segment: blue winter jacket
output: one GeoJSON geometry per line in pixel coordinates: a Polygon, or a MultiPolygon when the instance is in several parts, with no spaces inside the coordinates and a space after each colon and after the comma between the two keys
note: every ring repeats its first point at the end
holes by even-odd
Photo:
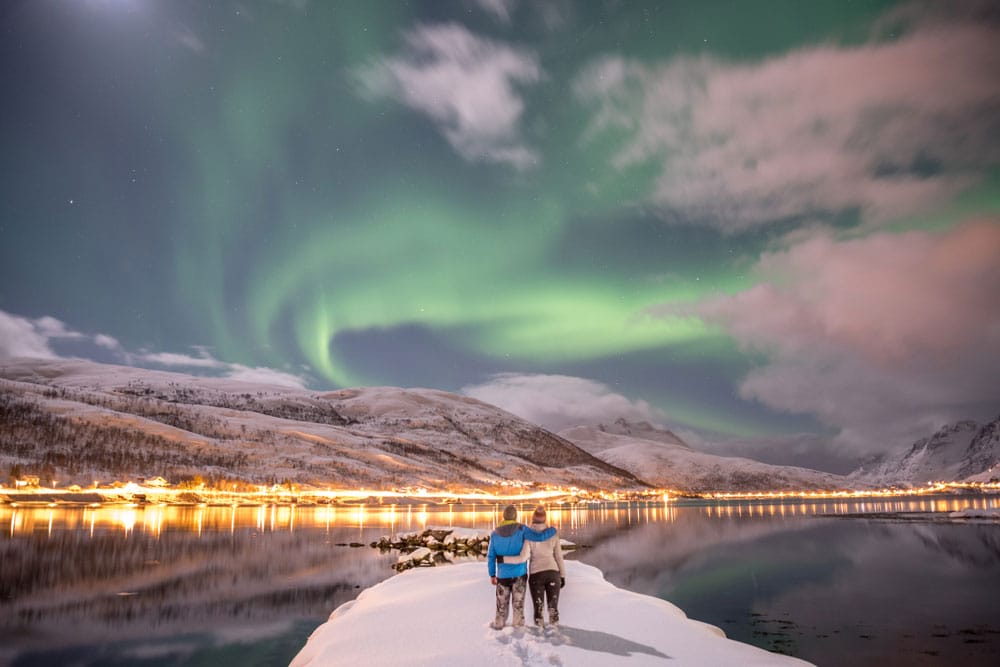
{"type": "Polygon", "coordinates": [[[488,552],[488,569],[490,577],[496,576],[502,579],[519,577],[527,574],[528,563],[497,563],[496,556],[516,556],[520,554],[525,539],[541,543],[556,534],[557,529],[551,526],[543,531],[535,531],[516,521],[504,521],[492,532],[488,552]]]}

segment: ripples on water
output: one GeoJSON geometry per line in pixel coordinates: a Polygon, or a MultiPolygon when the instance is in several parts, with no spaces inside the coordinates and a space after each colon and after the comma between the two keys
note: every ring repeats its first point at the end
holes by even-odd
{"type": "MultiPolygon", "coordinates": [[[[311,632],[335,607],[393,573],[389,566],[397,557],[363,546],[383,535],[435,526],[459,526],[489,531],[498,519],[501,507],[479,505],[435,509],[418,506],[382,507],[194,507],[0,508],[0,664],[218,664],[237,661],[250,665],[287,664],[311,632]]],[[[601,568],[613,584],[673,601],[693,617],[721,626],[730,637],[826,664],[937,664],[954,658],[968,665],[991,664],[1000,647],[1000,611],[994,591],[1000,590],[1000,525],[941,523],[933,520],[959,508],[1000,508],[995,496],[833,501],[635,503],[549,510],[549,518],[567,539],[588,545],[574,556],[601,568]],[[816,517],[869,514],[878,519],[816,517]]]]}

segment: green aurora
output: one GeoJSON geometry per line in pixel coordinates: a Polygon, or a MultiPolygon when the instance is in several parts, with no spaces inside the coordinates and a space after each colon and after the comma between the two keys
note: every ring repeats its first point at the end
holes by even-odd
{"type": "MultiPolygon", "coordinates": [[[[653,68],[686,58],[748,67],[820,45],[845,51],[867,44],[898,2],[554,2],[506,3],[507,17],[472,2],[117,2],[13,2],[3,10],[4,152],[0,309],[27,317],[53,316],[83,331],[111,333],[127,350],[205,352],[218,360],[300,374],[315,388],[391,384],[459,390],[499,373],[559,374],[593,379],[632,399],[643,399],[678,426],[729,436],[756,437],[806,432],[833,435],[838,428],[806,411],[777,410],[739,395],[738,384],[763,358],[718,325],[687,309],[716,297],[736,295],[755,287],[757,260],[789,234],[819,222],[861,238],[873,232],[858,207],[804,213],[733,231],[687,219],[681,209],[666,212],[654,199],[659,180],[672,168],[655,158],[619,159],[640,129],[639,120],[595,126],[598,106],[577,94],[585,68],[611,55],[653,68]],[[407,88],[380,94],[365,77],[408,59],[421,64],[413,36],[421,26],[451,26],[520,54],[538,71],[534,79],[508,82],[520,105],[513,123],[487,137],[505,148],[531,151],[533,165],[462,154],[461,106],[440,117],[406,101],[407,88]]],[[[915,212],[892,216],[890,230],[949,229],[969,217],[1000,212],[995,162],[986,161],[966,187],[915,212]]],[[[624,110],[641,107],[643,92],[636,87],[619,100],[624,110]]]]}

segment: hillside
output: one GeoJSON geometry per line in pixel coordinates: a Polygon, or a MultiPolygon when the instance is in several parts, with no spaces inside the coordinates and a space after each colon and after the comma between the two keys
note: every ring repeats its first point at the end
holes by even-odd
{"type": "MultiPolygon", "coordinates": [[[[669,431],[654,429],[646,425],[630,425],[619,420],[614,428],[603,425],[592,427],[578,427],[561,431],[559,435],[610,464],[629,471],[655,486],[696,492],[711,491],[760,491],[840,489],[852,486],[843,476],[802,468],[770,465],[744,458],[716,456],[694,450],[669,431]]],[[[855,483],[855,487],[867,485],[855,483]]]]}
{"type": "Polygon", "coordinates": [[[641,488],[637,478],[596,458],[567,441],[502,410],[467,397],[426,389],[366,388],[323,393],[71,360],[19,359],[0,362],[0,469],[5,473],[13,468],[57,478],[62,485],[130,475],[162,475],[173,482],[194,476],[259,483],[290,481],[303,484],[380,488],[422,486],[438,489],[491,487],[509,481],[591,488],[641,488]]]}
{"type": "Polygon", "coordinates": [[[1000,474],[995,470],[1000,460],[1000,417],[984,426],[973,421],[962,421],[947,425],[931,436],[917,441],[907,451],[896,454],[885,454],[869,459],[850,475],[850,479],[886,485],[893,484],[921,485],[933,481],[957,481],[971,479],[984,482],[1000,474]]]}

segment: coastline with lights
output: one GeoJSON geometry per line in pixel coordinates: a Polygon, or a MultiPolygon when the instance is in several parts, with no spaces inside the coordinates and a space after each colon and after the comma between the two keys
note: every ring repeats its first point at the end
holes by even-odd
{"type": "Polygon", "coordinates": [[[0,504],[16,506],[183,505],[220,506],[297,505],[399,505],[422,504],[438,506],[541,503],[552,505],[595,504],[613,502],[670,502],[682,499],[699,499],[709,501],[765,501],[769,502],[903,497],[951,494],[1000,494],[1000,482],[932,482],[912,488],[897,487],[877,489],[793,490],[741,492],[723,491],[694,493],[676,489],[624,490],[589,490],[576,487],[533,489],[531,484],[514,482],[495,490],[437,490],[420,487],[388,490],[382,489],[345,489],[301,487],[297,485],[258,486],[252,491],[187,485],[176,486],[163,483],[152,485],[129,481],[90,487],[0,487],[0,504]]]}

